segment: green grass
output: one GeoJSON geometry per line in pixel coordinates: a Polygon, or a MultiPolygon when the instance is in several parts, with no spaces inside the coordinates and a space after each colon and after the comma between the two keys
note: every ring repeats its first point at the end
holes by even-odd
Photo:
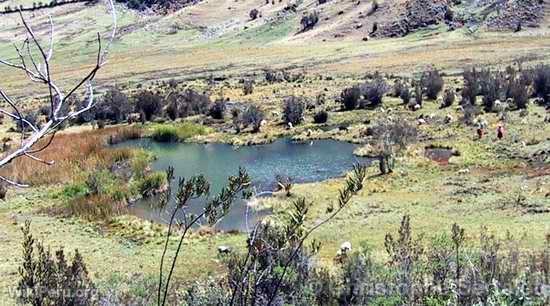
{"type": "Polygon", "coordinates": [[[155,124],[150,127],[150,135],[155,141],[164,142],[169,142],[184,141],[196,136],[206,135],[210,131],[205,126],[196,124],[189,122],[182,122],[180,123],[173,123],[155,124]]]}

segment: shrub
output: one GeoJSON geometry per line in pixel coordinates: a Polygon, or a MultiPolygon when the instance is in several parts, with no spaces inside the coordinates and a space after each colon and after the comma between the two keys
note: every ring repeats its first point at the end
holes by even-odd
{"type": "Polygon", "coordinates": [[[489,112],[493,110],[495,101],[500,99],[503,94],[504,86],[504,79],[498,74],[489,74],[490,75],[485,75],[481,80],[481,88],[480,92],[484,95],[483,98],[483,104],[485,111],[489,112]]]}
{"type": "Polygon", "coordinates": [[[536,95],[544,100],[546,105],[550,105],[550,66],[546,65],[539,65],[534,69],[533,74],[533,87],[536,95]]]}
{"type": "Polygon", "coordinates": [[[415,104],[420,105],[422,105],[423,101],[423,93],[422,86],[420,82],[415,82],[414,86],[415,96],[415,104]]]}
{"type": "Polygon", "coordinates": [[[148,197],[152,196],[157,193],[166,186],[167,182],[166,173],[164,172],[155,172],[148,175],[143,178],[138,184],[138,192],[144,197],[148,197]]]}
{"type": "Polygon", "coordinates": [[[361,90],[358,86],[354,86],[354,87],[344,89],[342,92],[340,96],[340,100],[345,110],[352,110],[356,109],[359,105],[359,102],[361,98],[361,90]]]}
{"type": "Polygon", "coordinates": [[[273,83],[282,82],[285,80],[284,75],[282,71],[278,71],[270,69],[269,69],[265,71],[265,78],[268,83],[273,83]]]}
{"type": "Polygon", "coordinates": [[[393,87],[391,92],[391,96],[397,98],[401,96],[401,93],[404,88],[407,85],[400,80],[398,80],[394,82],[393,87]]]}
{"type": "Polygon", "coordinates": [[[411,91],[409,87],[406,84],[401,88],[399,97],[400,97],[403,103],[403,104],[407,105],[410,103],[411,97],[411,91]]]}
{"type": "Polygon", "coordinates": [[[526,109],[527,107],[529,96],[528,91],[528,87],[524,84],[518,79],[513,79],[515,80],[510,80],[509,87],[509,98],[511,98],[518,109],[526,109]]]}
{"type": "MultiPolygon", "coordinates": [[[[35,112],[30,111],[25,114],[23,112],[22,117],[27,121],[40,129],[40,125],[38,119],[38,114],[35,112]]],[[[27,132],[32,130],[31,129],[26,123],[21,124],[21,121],[17,120],[15,120],[16,127],[16,131],[19,132],[23,131],[27,132]]]]}
{"type": "Polygon", "coordinates": [[[263,112],[256,106],[255,105],[251,105],[243,112],[239,121],[239,122],[243,124],[245,128],[252,125],[252,129],[254,133],[258,132],[260,131],[261,123],[265,117],[263,112]]]}
{"type": "Polygon", "coordinates": [[[117,88],[112,88],[105,93],[99,102],[95,107],[95,120],[109,120],[114,122],[119,123],[127,119],[128,115],[132,112],[132,107],[127,96],[117,88]]]}
{"type": "Polygon", "coordinates": [[[159,95],[150,91],[142,91],[133,98],[136,102],[136,111],[144,114],[145,120],[150,121],[152,117],[161,113],[162,109],[162,97],[159,95]]]}
{"type": "Polygon", "coordinates": [[[189,122],[183,122],[175,125],[173,124],[161,124],[154,126],[150,136],[155,140],[161,142],[166,142],[183,141],[194,136],[203,135],[207,133],[206,127],[196,124],[189,122]]]}
{"type": "Polygon", "coordinates": [[[317,124],[322,124],[327,122],[328,118],[328,112],[324,111],[326,110],[322,110],[318,112],[314,115],[314,122],[317,124]]]}
{"type": "Polygon", "coordinates": [[[439,94],[442,90],[444,85],[444,81],[442,77],[437,69],[434,69],[423,73],[421,80],[425,95],[429,98],[427,99],[436,100],[439,94]]]}
{"type": "Polygon", "coordinates": [[[226,106],[225,100],[222,98],[217,100],[216,100],[212,107],[210,108],[209,113],[210,116],[215,119],[223,119],[225,114],[226,106]]]}
{"type": "Polygon", "coordinates": [[[23,235],[23,248],[22,263],[19,269],[19,279],[17,288],[19,292],[18,301],[23,304],[30,304],[34,306],[41,305],[89,305],[94,304],[97,297],[93,295],[95,286],[89,277],[86,265],[80,253],[76,249],[71,262],[69,263],[62,248],[57,250],[54,255],[39,241],[35,240],[30,231],[30,221],[26,221],[25,225],[22,229],[23,235]]]}
{"type": "Polygon", "coordinates": [[[243,82],[243,94],[245,95],[249,95],[253,93],[254,89],[254,85],[253,81],[247,80],[243,82]]]}
{"type": "Polygon", "coordinates": [[[474,67],[470,70],[464,70],[463,75],[463,81],[464,83],[462,91],[462,104],[468,103],[474,105],[476,104],[477,97],[480,93],[480,88],[479,73],[474,67]]]}
{"type": "Polygon", "coordinates": [[[189,116],[201,114],[206,114],[209,110],[211,102],[209,96],[205,94],[201,94],[192,89],[188,89],[183,92],[174,92],[169,95],[167,99],[168,103],[166,110],[168,117],[173,120],[189,116]]]}
{"type": "Polygon", "coordinates": [[[291,123],[294,125],[300,124],[303,120],[305,105],[302,99],[294,96],[289,96],[284,101],[283,118],[286,123],[291,123]]]}
{"type": "Polygon", "coordinates": [[[301,20],[300,23],[302,26],[302,31],[307,31],[311,29],[318,23],[319,19],[319,15],[317,11],[314,11],[304,15],[301,20]]]}
{"type": "Polygon", "coordinates": [[[456,97],[453,89],[448,89],[446,90],[445,90],[442,103],[441,108],[444,108],[452,106],[454,104],[456,97]]]}
{"type": "Polygon", "coordinates": [[[384,95],[388,92],[389,86],[386,82],[382,75],[377,73],[374,77],[372,81],[366,83],[361,87],[364,98],[369,101],[371,107],[376,107],[382,105],[384,95]]]}
{"type": "Polygon", "coordinates": [[[253,9],[249,12],[249,16],[251,20],[254,20],[258,18],[259,14],[259,10],[258,10],[254,8],[255,9],[253,9]]]}

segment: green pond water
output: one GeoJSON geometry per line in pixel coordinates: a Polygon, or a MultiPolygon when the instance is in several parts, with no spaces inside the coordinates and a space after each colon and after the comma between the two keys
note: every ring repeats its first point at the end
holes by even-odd
{"type": "MultiPolygon", "coordinates": [[[[212,194],[219,191],[226,184],[228,176],[237,174],[239,167],[245,168],[252,179],[256,196],[269,196],[275,188],[275,177],[279,175],[291,177],[295,183],[314,182],[341,176],[351,169],[354,164],[369,162],[364,158],[355,157],[352,153],[357,145],[331,140],[320,140],[301,143],[297,143],[287,139],[281,139],[269,144],[236,148],[226,144],[161,143],[148,139],[126,141],[118,146],[142,148],[151,151],[156,155],[157,159],[151,167],[155,170],[165,170],[170,166],[174,167],[176,177],[190,177],[201,173],[210,181],[212,194]]],[[[268,210],[259,210],[251,208],[242,198],[234,204],[229,214],[216,227],[222,230],[233,230],[246,231],[259,219],[272,213],[268,210]]],[[[161,211],[155,208],[156,198],[141,200],[132,205],[131,212],[142,218],[159,222],[167,222],[173,209],[173,203],[161,211]]],[[[202,209],[200,202],[190,204],[190,213],[196,213],[202,209]]],[[[177,186],[172,186],[175,191],[177,186]]]]}

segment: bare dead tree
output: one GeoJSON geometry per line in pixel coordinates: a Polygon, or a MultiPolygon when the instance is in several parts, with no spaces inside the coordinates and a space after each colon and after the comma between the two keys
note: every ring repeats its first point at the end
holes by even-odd
{"type": "MultiPolygon", "coordinates": [[[[20,10],[19,14],[27,36],[20,47],[14,44],[18,57],[18,63],[0,59],[0,64],[23,72],[31,82],[45,85],[48,91],[49,115],[46,123],[41,126],[25,118],[18,103],[13,99],[0,87],[0,97],[7,103],[7,107],[0,107],[0,113],[18,122],[20,129],[20,142],[17,147],[0,158],[0,168],[5,167],[17,158],[25,157],[49,165],[53,165],[55,161],[49,161],[39,158],[36,154],[44,150],[51,144],[56,133],[63,123],[91,109],[94,105],[94,93],[92,83],[97,73],[107,62],[110,47],[115,37],[117,26],[117,17],[115,8],[112,0],[105,0],[113,21],[113,27],[108,39],[106,46],[102,45],[101,35],[97,32],[97,43],[98,47],[96,63],[92,70],[73,87],[69,91],[65,91],[56,84],[52,77],[51,61],[54,54],[54,22],[49,16],[49,37],[47,50],[43,45],[20,10]],[[68,106],[70,97],[84,85],[87,89],[87,101],[83,106],[65,113],[61,110],[68,106]],[[46,142],[39,147],[35,147],[43,138],[46,142]],[[38,52],[38,56],[33,55],[38,52]]],[[[0,176],[0,180],[17,187],[27,187],[28,185],[0,176]]]]}

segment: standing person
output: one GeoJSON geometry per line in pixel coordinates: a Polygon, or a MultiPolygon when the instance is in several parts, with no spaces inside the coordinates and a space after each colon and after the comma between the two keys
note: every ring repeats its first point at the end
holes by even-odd
{"type": "Polygon", "coordinates": [[[477,129],[477,131],[478,139],[482,139],[484,132],[483,133],[483,128],[479,126],[477,129]]]}
{"type": "Polygon", "coordinates": [[[497,128],[497,137],[500,141],[504,136],[504,132],[505,132],[504,128],[502,124],[499,124],[497,128]]]}

